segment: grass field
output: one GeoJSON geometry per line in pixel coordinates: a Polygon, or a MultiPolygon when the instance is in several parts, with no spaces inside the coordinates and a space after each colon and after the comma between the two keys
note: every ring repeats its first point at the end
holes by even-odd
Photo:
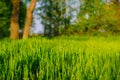
{"type": "Polygon", "coordinates": [[[77,37],[79,36],[73,37],[74,36],[65,37],[67,36],[64,36],[51,39],[49,39],[40,37],[36,38],[30,38],[26,40],[12,40],[6,39],[0,40],[0,80],[120,80],[120,38],[119,36],[113,37],[91,37],[85,36],[77,37]]]}

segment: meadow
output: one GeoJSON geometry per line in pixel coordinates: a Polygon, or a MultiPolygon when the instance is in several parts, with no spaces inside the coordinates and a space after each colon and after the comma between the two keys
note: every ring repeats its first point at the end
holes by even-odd
{"type": "Polygon", "coordinates": [[[110,37],[99,37],[79,36],[61,36],[63,37],[58,37],[50,39],[41,37],[31,38],[24,40],[12,40],[5,38],[7,39],[0,40],[0,80],[120,80],[120,36],[110,37]]]}

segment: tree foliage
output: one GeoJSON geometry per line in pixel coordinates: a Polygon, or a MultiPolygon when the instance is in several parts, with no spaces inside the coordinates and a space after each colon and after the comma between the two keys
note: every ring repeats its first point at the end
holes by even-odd
{"type": "Polygon", "coordinates": [[[44,25],[45,29],[44,28],[45,35],[52,36],[52,35],[55,36],[59,35],[60,31],[60,28],[63,28],[61,27],[65,28],[65,25],[68,24],[69,24],[70,18],[71,17],[66,17],[66,4],[65,0],[41,0],[40,5],[39,11],[40,9],[40,12],[41,10],[40,15],[42,19],[42,24],[44,25]]]}
{"type": "MultiPolygon", "coordinates": [[[[120,2],[117,0],[112,0],[112,2],[110,2],[106,3],[105,0],[79,0],[79,3],[73,3],[77,1],[75,0],[37,0],[41,2],[36,5],[40,5],[39,9],[36,9],[40,12],[39,16],[40,15],[42,19],[42,23],[45,29],[44,30],[45,35],[48,36],[56,36],[60,34],[65,32],[65,34],[75,34],[73,33],[82,34],[87,34],[91,33],[94,34],[98,33],[103,34],[112,33],[116,33],[120,32],[120,2]],[[77,18],[74,23],[75,24],[70,25],[73,15],[75,10],[80,12],[77,13],[77,18]],[[80,5],[78,9],[74,9],[74,12],[73,10],[72,4],[78,4],[80,5]]],[[[11,2],[11,0],[0,0],[0,37],[7,36],[9,36],[10,28],[9,30],[10,24],[10,19],[12,7],[11,2]]],[[[27,3],[31,1],[32,0],[26,0],[24,1],[25,3],[22,2],[22,0],[21,0],[20,4],[20,8],[19,21],[20,29],[23,29],[24,24],[25,20],[26,12],[26,7],[27,3]]]]}
{"type": "Polygon", "coordinates": [[[9,30],[8,32],[10,20],[11,10],[11,3],[10,2],[6,2],[2,0],[0,2],[0,37],[7,36],[9,35],[9,30]]]}
{"type": "Polygon", "coordinates": [[[118,27],[118,21],[115,17],[116,13],[115,12],[115,8],[113,3],[111,2],[108,6],[107,3],[103,2],[103,0],[89,0],[91,1],[85,0],[80,0],[80,12],[78,14],[77,19],[75,23],[74,30],[77,32],[79,32],[83,34],[86,33],[94,33],[92,34],[100,33],[107,34],[107,32],[110,32],[115,33],[120,31],[118,27]]]}

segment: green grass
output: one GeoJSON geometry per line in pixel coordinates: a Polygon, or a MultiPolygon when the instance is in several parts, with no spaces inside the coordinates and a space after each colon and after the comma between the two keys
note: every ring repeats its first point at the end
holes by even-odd
{"type": "Polygon", "coordinates": [[[30,38],[26,40],[14,40],[4,39],[0,41],[0,80],[120,80],[120,38],[119,36],[115,37],[94,37],[84,36],[78,37],[80,36],[73,37],[75,36],[71,36],[65,37],[67,36],[61,36],[63,37],[52,38],[54,39],[40,38],[42,37],[34,38],[30,38]]]}

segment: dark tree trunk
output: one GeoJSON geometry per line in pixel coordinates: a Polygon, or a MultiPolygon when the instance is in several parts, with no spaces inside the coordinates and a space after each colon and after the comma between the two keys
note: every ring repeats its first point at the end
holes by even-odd
{"type": "Polygon", "coordinates": [[[58,36],[59,34],[59,29],[57,24],[55,22],[54,27],[54,36],[58,36]]]}

